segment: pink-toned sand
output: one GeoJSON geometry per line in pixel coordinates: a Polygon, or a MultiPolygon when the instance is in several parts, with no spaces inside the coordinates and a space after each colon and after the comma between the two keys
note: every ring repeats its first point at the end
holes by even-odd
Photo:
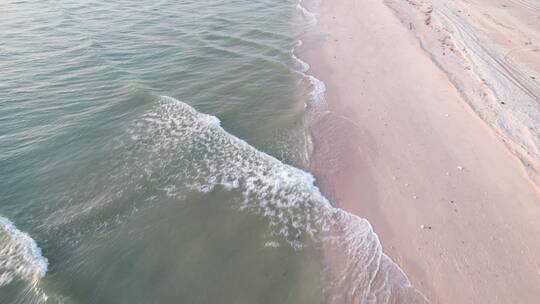
{"type": "Polygon", "coordinates": [[[300,54],[313,68],[309,71],[326,83],[326,99],[330,112],[318,120],[312,128],[314,143],[313,170],[323,191],[340,207],[368,219],[380,237],[386,253],[401,266],[413,284],[434,303],[540,303],[540,198],[538,190],[528,178],[522,164],[492,130],[470,107],[448,77],[421,47],[413,30],[401,23],[392,10],[380,0],[323,0],[321,4],[319,26],[324,35],[323,42],[307,43],[300,54]]]}

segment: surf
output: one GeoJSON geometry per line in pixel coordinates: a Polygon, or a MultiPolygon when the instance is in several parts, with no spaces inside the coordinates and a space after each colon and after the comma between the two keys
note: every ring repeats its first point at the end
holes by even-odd
{"type": "Polygon", "coordinates": [[[48,261],[43,255],[35,240],[31,238],[29,234],[21,231],[7,218],[0,216],[0,287],[7,285],[16,280],[24,280],[33,283],[44,277],[47,271],[48,261]]]}
{"type": "Polygon", "coordinates": [[[218,118],[198,112],[190,106],[171,97],[162,96],[154,109],[145,114],[132,126],[129,139],[149,152],[148,159],[154,159],[156,167],[141,161],[142,169],[149,174],[178,169],[180,173],[161,186],[170,197],[181,197],[186,190],[207,193],[218,189],[240,192],[242,199],[235,205],[241,210],[263,216],[268,222],[268,242],[271,246],[291,246],[296,250],[303,250],[307,242],[315,244],[324,253],[332,254],[333,261],[326,272],[327,292],[331,303],[392,303],[396,301],[423,303],[428,301],[413,288],[405,275],[391,259],[383,253],[382,245],[368,221],[333,206],[321,193],[315,185],[315,179],[311,174],[283,163],[274,157],[256,149],[243,140],[236,137],[223,129],[218,118]]]}

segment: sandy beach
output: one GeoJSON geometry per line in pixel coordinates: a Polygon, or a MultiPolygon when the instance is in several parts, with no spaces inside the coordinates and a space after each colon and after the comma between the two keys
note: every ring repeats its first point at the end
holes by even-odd
{"type": "MultiPolygon", "coordinates": [[[[328,112],[317,120],[311,129],[314,145],[312,169],[324,194],[340,207],[369,220],[382,241],[384,250],[405,272],[414,286],[433,303],[538,303],[540,296],[540,199],[534,176],[537,139],[534,132],[511,139],[495,123],[501,122],[511,134],[518,134],[505,122],[520,116],[521,104],[513,104],[512,98],[501,100],[495,88],[484,95],[477,89],[511,80],[497,76],[490,77],[479,76],[490,72],[479,65],[475,75],[486,83],[471,82],[463,75],[465,60],[441,61],[448,51],[440,49],[445,44],[428,43],[429,33],[414,22],[428,26],[433,22],[398,10],[401,3],[385,3],[381,0],[323,0],[320,5],[319,20],[321,35],[306,41],[298,54],[311,65],[310,73],[325,82],[328,112]],[[511,106],[508,116],[496,114],[496,109],[507,104],[511,106]],[[480,107],[490,95],[497,97],[485,112],[480,107]],[[514,144],[522,139],[528,144],[514,144]],[[474,93],[483,98],[473,100],[474,93]]],[[[526,63],[531,75],[519,85],[535,101],[536,58],[522,54],[515,62],[526,63]]],[[[521,122],[533,129],[537,124],[535,112],[524,112],[533,113],[521,122]]],[[[502,89],[510,95],[518,97],[509,85],[502,89]]],[[[513,75],[517,77],[525,70],[515,67],[513,75]]],[[[427,10],[439,9],[429,5],[427,10]]],[[[488,4],[476,3],[481,8],[488,4]]],[[[524,24],[523,31],[530,32],[524,24]]]]}

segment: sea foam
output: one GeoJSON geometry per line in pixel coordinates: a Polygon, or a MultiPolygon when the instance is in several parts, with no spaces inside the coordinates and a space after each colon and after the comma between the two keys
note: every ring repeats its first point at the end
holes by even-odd
{"type": "Polygon", "coordinates": [[[4,286],[16,280],[25,280],[29,282],[34,283],[44,276],[47,270],[48,262],[46,258],[42,256],[41,250],[33,239],[28,234],[17,229],[13,223],[6,218],[0,216],[0,287],[4,286]]]}

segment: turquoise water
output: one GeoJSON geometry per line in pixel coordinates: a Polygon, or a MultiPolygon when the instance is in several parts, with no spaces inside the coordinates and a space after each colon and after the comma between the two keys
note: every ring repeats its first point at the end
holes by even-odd
{"type": "Polygon", "coordinates": [[[309,143],[305,105],[313,100],[314,80],[301,72],[302,64],[291,55],[308,23],[293,1],[248,0],[163,1],[4,1],[0,21],[0,208],[0,303],[348,303],[370,301],[385,303],[401,297],[422,299],[409,285],[403,273],[382,253],[381,245],[368,222],[332,207],[315,186],[315,179],[305,171],[309,166],[309,143]]]}

